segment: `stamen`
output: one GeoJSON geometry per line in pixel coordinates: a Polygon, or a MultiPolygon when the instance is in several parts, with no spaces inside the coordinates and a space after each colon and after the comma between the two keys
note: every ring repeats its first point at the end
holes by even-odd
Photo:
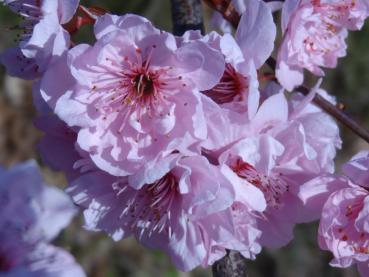
{"type": "MultiPolygon", "coordinates": [[[[129,199],[126,204],[126,205],[121,214],[121,217],[125,217],[128,221],[127,225],[133,230],[139,231],[140,237],[146,234],[150,236],[154,233],[160,233],[164,231],[168,232],[169,237],[171,234],[170,224],[171,216],[171,208],[178,195],[178,183],[175,177],[170,173],[167,174],[159,180],[152,184],[146,185],[132,196],[131,194],[129,199]]],[[[126,190],[123,188],[118,188],[119,194],[126,190]]]]}
{"type": "Polygon", "coordinates": [[[182,82],[181,78],[172,75],[169,67],[160,68],[158,69],[152,68],[151,61],[156,45],[153,45],[146,51],[136,48],[134,57],[123,56],[120,60],[115,58],[112,52],[110,57],[105,58],[105,63],[98,66],[92,66],[89,68],[97,73],[101,73],[100,78],[92,84],[90,98],[94,99],[99,98],[99,101],[95,101],[95,110],[102,113],[118,113],[122,123],[116,133],[120,133],[123,129],[129,116],[133,112],[137,112],[137,123],[145,113],[149,117],[159,116],[169,105],[169,101],[168,96],[172,94],[178,86],[178,82],[182,82]],[[158,105],[162,108],[157,109],[158,105]]]}
{"type": "Polygon", "coordinates": [[[244,98],[244,91],[248,89],[248,84],[247,78],[236,72],[236,71],[231,64],[227,63],[225,69],[224,73],[221,79],[217,85],[213,88],[209,90],[202,92],[206,95],[212,99],[219,104],[229,103],[235,101],[242,101],[244,98]]]}
{"type": "Polygon", "coordinates": [[[365,196],[357,198],[352,202],[347,204],[344,215],[346,217],[346,221],[340,221],[340,225],[336,229],[339,234],[339,239],[346,244],[350,246],[353,251],[359,254],[369,254],[369,234],[364,232],[358,232],[355,226],[357,217],[363,208],[364,204],[364,200],[365,196]]]}
{"type": "Polygon", "coordinates": [[[232,169],[239,177],[244,179],[258,188],[263,192],[268,205],[275,208],[280,208],[283,204],[280,200],[284,193],[288,192],[289,188],[288,184],[282,180],[279,175],[277,178],[271,176],[267,176],[259,173],[253,166],[239,158],[229,163],[232,169]]]}

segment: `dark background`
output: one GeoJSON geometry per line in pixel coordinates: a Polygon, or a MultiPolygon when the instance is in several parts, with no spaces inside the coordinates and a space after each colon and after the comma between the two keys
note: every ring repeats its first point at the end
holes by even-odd
{"type": "MultiPolygon", "coordinates": [[[[114,242],[103,234],[87,232],[82,229],[83,222],[82,218],[77,218],[59,237],[54,243],[71,251],[90,277],[137,276],[163,276],[167,277],[202,276],[212,276],[209,269],[197,269],[189,273],[178,272],[172,265],[168,257],[163,252],[145,249],[133,239],[129,239],[119,242],[114,242]]],[[[31,83],[7,76],[3,67],[0,66],[0,164],[9,166],[17,162],[33,158],[37,159],[40,163],[46,179],[49,184],[65,187],[65,180],[63,174],[52,171],[43,165],[35,149],[40,134],[33,127],[32,118],[35,114],[32,104],[31,91],[31,83]]],[[[295,240],[285,247],[278,250],[265,250],[258,256],[257,260],[248,262],[251,277],[306,277],[310,276],[319,277],[354,277],[358,275],[354,268],[346,269],[335,269],[328,266],[331,257],[329,253],[318,250],[316,239],[317,223],[298,226],[295,231],[295,240]]],[[[340,102],[344,103],[348,112],[365,126],[369,126],[369,23],[361,31],[350,33],[348,41],[348,54],[346,58],[340,59],[339,66],[333,70],[326,70],[327,75],[322,86],[336,96],[340,102]]],[[[115,14],[135,13],[147,17],[159,28],[171,31],[171,23],[170,4],[169,0],[126,0],[122,1],[112,0],[96,0],[85,1],[80,2],[87,6],[91,4],[97,6],[103,7],[115,14]]],[[[16,33],[8,29],[15,25],[19,19],[5,7],[0,6],[0,51],[14,44],[16,33]]],[[[341,132],[343,139],[343,151],[339,152],[337,160],[338,165],[361,149],[369,149],[366,143],[341,126],[341,132]]],[[[73,40],[80,41],[91,41],[91,27],[84,27],[81,33],[73,40]]],[[[210,11],[205,8],[206,22],[207,24],[210,11]]]]}

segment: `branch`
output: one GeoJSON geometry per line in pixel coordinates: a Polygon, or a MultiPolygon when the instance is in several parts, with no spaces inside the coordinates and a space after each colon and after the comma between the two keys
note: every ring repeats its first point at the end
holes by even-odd
{"type": "MultiPolygon", "coordinates": [[[[332,104],[319,94],[316,94],[313,100],[314,103],[337,120],[367,142],[369,143],[369,131],[363,127],[351,117],[343,111],[338,107],[332,104]]],[[[204,0],[210,7],[222,14],[224,18],[230,22],[234,28],[237,28],[240,18],[239,14],[230,2],[230,0],[204,0]]],[[[275,59],[270,56],[266,62],[275,72],[276,63],[275,59]]],[[[307,87],[301,86],[296,89],[296,90],[306,95],[311,89],[307,87]]]]}
{"type": "MultiPolygon", "coordinates": [[[[369,132],[365,128],[360,125],[352,118],[344,112],[338,107],[332,104],[319,94],[316,94],[313,100],[313,102],[344,125],[352,131],[357,135],[369,143],[369,132]]],[[[310,89],[306,87],[302,86],[299,87],[295,89],[305,95],[309,93],[310,89]]]]}
{"type": "Polygon", "coordinates": [[[191,30],[200,30],[203,35],[204,33],[203,16],[202,11],[201,0],[171,0],[171,6],[173,26],[173,31],[174,35],[178,35],[179,36],[183,35],[186,31],[191,30]]]}
{"type": "Polygon", "coordinates": [[[231,250],[231,251],[227,250],[227,255],[220,260],[214,263],[212,267],[213,276],[216,277],[247,277],[247,268],[246,264],[245,259],[239,252],[231,250]]]}

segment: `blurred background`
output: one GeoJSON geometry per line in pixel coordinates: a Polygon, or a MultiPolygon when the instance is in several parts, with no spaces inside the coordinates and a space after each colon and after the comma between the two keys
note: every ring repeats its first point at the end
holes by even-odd
{"type": "MultiPolygon", "coordinates": [[[[189,273],[178,272],[172,265],[168,257],[160,251],[149,250],[141,246],[133,239],[128,239],[118,242],[114,242],[108,237],[103,234],[88,232],[82,229],[83,223],[82,218],[76,218],[72,224],[64,231],[54,243],[65,248],[72,253],[85,270],[88,277],[158,276],[171,277],[194,276],[199,277],[212,275],[210,269],[197,269],[189,273]]],[[[36,113],[32,105],[31,83],[7,76],[3,67],[0,65],[0,164],[8,166],[21,161],[33,158],[39,162],[48,183],[64,188],[66,184],[63,174],[59,172],[53,172],[44,165],[37,154],[36,147],[37,142],[41,135],[34,129],[32,120],[36,113]]],[[[306,277],[310,276],[319,277],[352,277],[359,276],[354,268],[344,270],[331,268],[328,264],[331,258],[329,254],[318,249],[316,239],[317,223],[297,226],[295,230],[295,240],[285,247],[278,250],[265,249],[258,257],[256,261],[248,261],[250,277],[306,277]]],[[[327,76],[324,81],[323,87],[338,98],[338,101],[345,104],[347,112],[366,126],[369,126],[369,23],[359,32],[351,32],[348,41],[348,54],[346,58],[341,59],[337,68],[333,70],[326,70],[327,76]]],[[[159,28],[171,31],[170,0],[126,0],[122,1],[110,0],[81,0],[81,4],[99,6],[105,8],[115,14],[135,13],[147,17],[159,28]]],[[[0,6],[0,51],[14,44],[16,33],[8,30],[20,20],[5,7],[0,6]]],[[[369,149],[366,143],[354,135],[344,127],[340,125],[343,142],[343,150],[338,154],[337,165],[350,158],[353,154],[362,149],[369,149]]],[[[91,42],[91,27],[84,27],[81,33],[74,40],[91,42]]],[[[204,6],[205,19],[208,26],[210,11],[204,6]]]]}

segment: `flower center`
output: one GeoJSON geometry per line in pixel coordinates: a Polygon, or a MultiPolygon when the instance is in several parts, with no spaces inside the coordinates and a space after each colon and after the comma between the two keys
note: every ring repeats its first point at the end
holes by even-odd
{"type": "Polygon", "coordinates": [[[231,64],[227,63],[225,69],[224,73],[221,79],[217,85],[211,89],[203,92],[206,95],[219,104],[229,103],[235,101],[242,101],[244,98],[243,92],[248,89],[248,85],[247,78],[238,73],[231,64]]]}
{"type": "Polygon", "coordinates": [[[163,117],[165,115],[170,116],[169,108],[171,105],[172,97],[186,85],[182,77],[177,75],[171,66],[166,66],[159,67],[152,64],[153,53],[157,45],[153,45],[144,50],[137,48],[135,50],[135,56],[124,56],[107,53],[103,63],[98,65],[100,71],[99,76],[92,84],[90,97],[94,98],[95,111],[103,115],[102,119],[105,120],[111,115],[115,118],[119,118],[120,123],[117,126],[117,134],[121,133],[125,127],[131,114],[135,112],[136,122],[140,122],[144,117],[153,118],[163,117]]]}
{"type": "MultiPolygon", "coordinates": [[[[178,182],[175,176],[169,173],[154,183],[145,185],[144,187],[130,195],[126,203],[125,208],[122,213],[121,216],[126,218],[127,224],[132,231],[138,231],[141,237],[146,233],[149,237],[154,233],[159,233],[164,232],[170,236],[171,236],[172,231],[170,222],[173,217],[173,206],[178,200],[178,182]]],[[[126,185],[120,190],[119,194],[127,189],[128,185],[126,185]]]]}
{"type": "Polygon", "coordinates": [[[339,51],[344,45],[343,38],[341,34],[342,27],[347,27],[353,19],[350,15],[352,9],[354,9],[356,5],[355,0],[348,0],[338,1],[338,3],[322,3],[318,0],[312,0],[311,2],[314,7],[314,11],[313,15],[320,17],[321,24],[317,27],[317,31],[307,36],[303,42],[307,51],[321,55],[322,54],[329,54],[330,52],[339,51]]]}
{"type": "Polygon", "coordinates": [[[265,198],[268,205],[275,208],[279,208],[284,204],[279,200],[285,193],[289,191],[289,185],[279,178],[270,177],[259,173],[253,166],[239,158],[238,158],[231,163],[230,167],[240,178],[244,179],[258,188],[263,192],[265,198]]]}
{"type": "Polygon", "coordinates": [[[339,33],[341,29],[332,24],[327,22],[323,20],[323,22],[314,33],[307,36],[303,41],[306,51],[312,53],[321,55],[322,54],[328,54],[332,52],[337,51],[342,48],[341,41],[341,37],[339,33]]]}
{"type": "Polygon", "coordinates": [[[148,74],[146,74],[140,73],[142,74],[138,74],[133,80],[133,84],[137,94],[143,97],[153,94],[154,90],[154,83],[153,81],[148,74]]]}
{"type": "Polygon", "coordinates": [[[337,228],[337,230],[340,235],[340,240],[349,244],[352,248],[354,252],[364,254],[369,254],[369,234],[365,232],[358,232],[355,226],[355,221],[363,207],[363,202],[364,200],[362,196],[353,203],[347,205],[346,207],[345,216],[347,220],[346,224],[337,228]]]}

